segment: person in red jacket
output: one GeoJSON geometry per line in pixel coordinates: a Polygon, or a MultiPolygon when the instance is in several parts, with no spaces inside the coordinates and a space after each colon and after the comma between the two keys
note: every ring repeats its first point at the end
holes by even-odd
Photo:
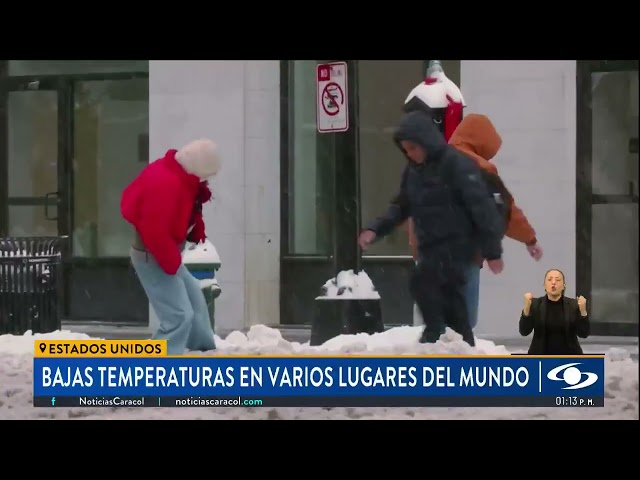
{"type": "Polygon", "coordinates": [[[134,228],[134,239],[131,251],[132,264],[153,308],[158,316],[160,325],[152,338],[168,340],[168,355],[182,355],[185,349],[204,351],[216,349],[206,301],[198,283],[183,264],[181,253],[186,241],[196,243],[205,242],[206,236],[202,212],[203,204],[212,199],[207,179],[217,174],[222,166],[216,144],[210,140],[200,139],[190,143],[179,150],[171,149],[161,158],[149,164],[124,191],[121,200],[121,214],[134,228]]]}

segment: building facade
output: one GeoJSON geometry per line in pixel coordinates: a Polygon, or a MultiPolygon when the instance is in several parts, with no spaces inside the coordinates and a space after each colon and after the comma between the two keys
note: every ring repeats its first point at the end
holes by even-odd
{"type": "MultiPolygon", "coordinates": [[[[222,259],[219,281],[223,290],[216,309],[218,329],[227,331],[257,324],[309,324],[320,286],[342,268],[365,269],[382,296],[384,321],[388,324],[412,323],[412,303],[406,288],[411,261],[405,233],[400,230],[361,256],[355,240],[361,226],[384,209],[396,189],[404,160],[390,138],[407,94],[424,76],[427,60],[408,61],[347,61],[350,130],[338,133],[318,133],[316,123],[316,69],[317,61],[2,61],[0,73],[0,235],[68,234],[71,243],[65,256],[66,316],[71,320],[148,322],[149,307],[126,258],[131,230],[119,217],[120,191],[148,161],[199,136],[215,138],[224,153],[223,171],[211,184],[215,200],[204,208],[207,230],[222,259]]],[[[582,294],[590,300],[595,333],[625,335],[638,334],[638,61],[442,61],[446,75],[462,88],[468,112],[484,113],[493,120],[504,141],[495,164],[535,229],[546,254],[540,263],[533,262],[522,245],[505,240],[505,272],[498,277],[482,271],[479,334],[515,336],[524,292],[541,292],[545,270],[559,267],[566,275],[569,295],[582,294]]]]}

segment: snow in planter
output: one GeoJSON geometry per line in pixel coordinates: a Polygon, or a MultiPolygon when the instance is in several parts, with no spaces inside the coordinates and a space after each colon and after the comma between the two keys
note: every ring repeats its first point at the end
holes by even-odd
{"type": "Polygon", "coordinates": [[[321,295],[316,299],[347,299],[370,300],[380,299],[380,295],[376,290],[369,276],[362,270],[356,275],[353,270],[342,271],[334,278],[327,281],[321,289],[321,295]]]}

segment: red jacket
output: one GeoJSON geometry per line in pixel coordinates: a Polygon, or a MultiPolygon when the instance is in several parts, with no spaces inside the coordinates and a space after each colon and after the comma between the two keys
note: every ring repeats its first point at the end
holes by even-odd
{"type": "Polygon", "coordinates": [[[191,225],[199,223],[204,236],[201,214],[196,207],[196,202],[200,189],[200,177],[187,173],[175,158],[176,150],[168,150],[164,157],[149,164],[129,186],[124,190],[121,201],[121,215],[135,227],[149,253],[153,256],[165,273],[172,275],[176,273],[182,262],[180,248],[187,238],[188,230],[191,225]]]}

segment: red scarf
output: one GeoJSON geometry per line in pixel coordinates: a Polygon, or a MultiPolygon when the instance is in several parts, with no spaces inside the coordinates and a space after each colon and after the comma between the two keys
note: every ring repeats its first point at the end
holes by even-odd
{"type": "Polygon", "coordinates": [[[192,221],[193,228],[191,230],[187,238],[188,241],[194,243],[203,243],[206,239],[205,226],[202,213],[203,204],[211,200],[212,193],[206,180],[199,183],[195,203],[192,221]]]}

